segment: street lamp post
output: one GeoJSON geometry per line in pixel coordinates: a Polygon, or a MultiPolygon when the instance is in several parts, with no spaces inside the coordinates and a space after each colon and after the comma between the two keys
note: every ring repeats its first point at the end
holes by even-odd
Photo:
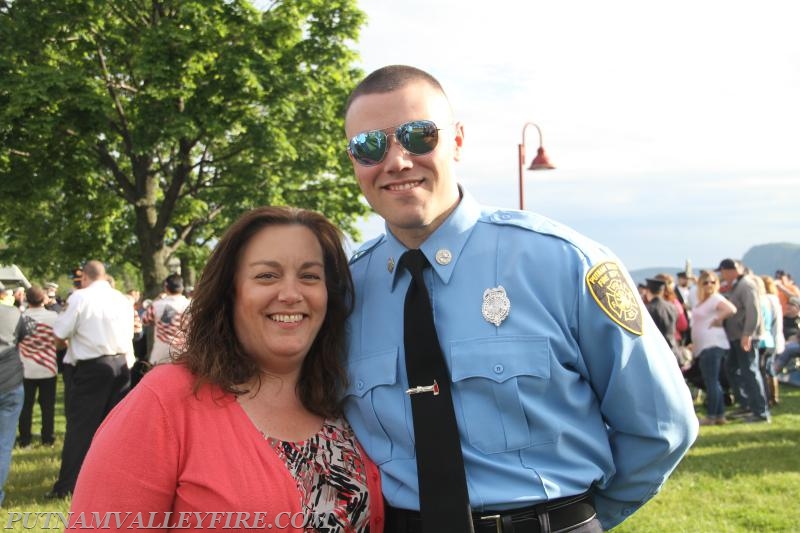
{"type": "Polygon", "coordinates": [[[556,168],[549,161],[543,147],[542,134],[541,130],[537,124],[528,121],[523,127],[522,138],[522,143],[518,145],[519,151],[519,206],[520,210],[524,210],[524,176],[525,154],[525,146],[526,132],[529,126],[535,127],[539,136],[539,146],[536,156],[527,170],[547,170],[556,168]]]}

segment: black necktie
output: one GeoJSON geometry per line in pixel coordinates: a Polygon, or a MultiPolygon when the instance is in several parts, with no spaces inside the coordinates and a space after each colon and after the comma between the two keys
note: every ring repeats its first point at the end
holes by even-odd
{"type": "Polygon", "coordinates": [[[431,266],[420,250],[409,250],[400,258],[400,264],[409,270],[413,278],[405,297],[404,324],[405,361],[412,408],[420,499],[420,510],[424,533],[472,533],[473,528],[461,448],[451,394],[451,382],[434,324],[432,308],[423,275],[423,269],[431,266]]]}

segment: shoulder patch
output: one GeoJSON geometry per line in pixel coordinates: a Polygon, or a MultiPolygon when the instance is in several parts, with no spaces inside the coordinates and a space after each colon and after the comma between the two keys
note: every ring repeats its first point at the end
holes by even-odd
{"type": "Polygon", "coordinates": [[[381,235],[363,244],[350,258],[348,264],[352,265],[356,261],[362,257],[367,254],[381,242],[382,242],[385,236],[386,235],[382,234],[381,235]]]}
{"type": "Polygon", "coordinates": [[[628,331],[637,335],[643,335],[643,323],[642,308],[637,294],[630,285],[617,263],[610,261],[604,261],[594,266],[586,275],[586,283],[594,299],[602,310],[616,323],[628,331]]]}

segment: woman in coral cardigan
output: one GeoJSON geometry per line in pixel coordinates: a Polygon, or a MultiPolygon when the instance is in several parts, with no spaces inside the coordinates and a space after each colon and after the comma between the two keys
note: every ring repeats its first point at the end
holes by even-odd
{"type": "Polygon", "coordinates": [[[173,363],[156,366],[103,423],[84,462],[72,502],[70,527],[114,529],[212,528],[243,530],[381,532],[383,513],[378,471],[361,449],[341,413],[339,401],[346,378],[340,362],[344,352],[346,318],[352,306],[353,290],[340,232],[321,215],[300,209],[268,207],[247,212],[226,232],[209,259],[186,315],[186,344],[173,363]]]}

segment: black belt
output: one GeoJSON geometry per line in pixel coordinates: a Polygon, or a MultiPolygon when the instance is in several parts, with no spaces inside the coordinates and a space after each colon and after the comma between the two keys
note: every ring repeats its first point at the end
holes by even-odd
{"type": "MultiPolygon", "coordinates": [[[[590,522],[596,515],[591,496],[587,492],[580,495],[552,500],[525,508],[500,511],[473,512],[474,533],[553,533],[590,522]]],[[[407,533],[418,533],[422,531],[422,524],[419,512],[396,508],[386,505],[386,523],[388,532],[407,533]]]]}
{"type": "Polygon", "coordinates": [[[127,355],[124,353],[118,353],[116,354],[107,354],[101,355],[97,357],[89,359],[80,359],[76,361],[76,366],[77,366],[83,363],[96,362],[109,358],[113,359],[127,355]]]}

